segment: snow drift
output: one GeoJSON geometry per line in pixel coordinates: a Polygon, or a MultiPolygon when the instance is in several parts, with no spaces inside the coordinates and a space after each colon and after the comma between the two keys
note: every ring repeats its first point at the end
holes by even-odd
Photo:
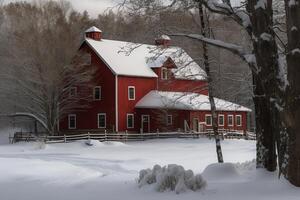
{"type": "Polygon", "coordinates": [[[215,163],[207,166],[203,172],[202,175],[206,180],[219,180],[217,181],[224,180],[231,179],[231,180],[239,177],[239,173],[236,167],[233,163],[215,163]]]}
{"type": "Polygon", "coordinates": [[[160,192],[169,191],[169,190],[174,191],[178,194],[184,192],[188,190],[196,191],[202,189],[206,186],[206,182],[200,174],[194,175],[193,171],[189,170],[185,170],[182,166],[172,164],[162,167],[156,164],[151,171],[151,169],[145,169],[140,171],[139,176],[138,182],[140,187],[147,185],[154,184],[156,190],[160,192]]]}

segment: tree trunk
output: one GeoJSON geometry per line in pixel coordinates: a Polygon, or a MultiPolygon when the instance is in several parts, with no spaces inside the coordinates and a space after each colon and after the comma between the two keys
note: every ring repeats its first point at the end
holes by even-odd
{"type": "Polygon", "coordinates": [[[294,185],[300,187],[300,122],[300,58],[300,0],[285,0],[286,13],[288,40],[287,68],[288,70],[288,81],[289,83],[286,102],[286,111],[285,118],[287,126],[287,130],[289,139],[288,150],[288,162],[287,171],[285,175],[290,182],[294,185]]]}
{"type": "Polygon", "coordinates": [[[278,77],[279,72],[278,51],[273,28],[273,15],[272,0],[267,0],[265,5],[258,6],[258,0],[248,0],[247,10],[250,14],[250,18],[252,25],[254,52],[258,68],[257,74],[253,73],[254,93],[254,98],[256,117],[256,124],[257,128],[256,132],[258,140],[257,145],[257,164],[259,168],[261,166],[270,171],[275,171],[277,166],[276,153],[276,137],[278,138],[282,129],[282,125],[280,122],[280,107],[282,104],[281,100],[282,91],[280,90],[281,82],[278,77]]]}
{"type": "MultiPolygon", "coordinates": [[[[215,104],[213,92],[212,83],[213,82],[212,77],[210,73],[210,69],[208,53],[208,48],[206,43],[202,42],[203,50],[203,55],[204,61],[205,71],[207,75],[208,84],[209,100],[211,107],[212,118],[212,122],[213,132],[215,137],[216,147],[217,158],[219,163],[223,163],[223,157],[222,153],[220,136],[218,132],[218,117],[215,104]]],[[[200,1],[199,6],[199,12],[201,27],[201,33],[204,37],[208,36],[207,32],[209,32],[209,26],[206,25],[205,21],[204,12],[203,10],[205,9],[200,1]]]]}

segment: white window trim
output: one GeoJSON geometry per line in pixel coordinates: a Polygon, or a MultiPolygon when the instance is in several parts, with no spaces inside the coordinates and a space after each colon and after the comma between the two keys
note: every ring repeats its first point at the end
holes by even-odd
{"type": "Polygon", "coordinates": [[[208,126],[212,126],[212,122],[213,118],[212,120],[212,115],[210,114],[205,114],[205,125],[208,126]],[[211,119],[211,124],[207,124],[207,119],[206,121],[207,117],[210,117],[211,119]]]}
{"type": "Polygon", "coordinates": [[[95,86],[93,90],[93,99],[96,101],[100,101],[102,98],[102,87],[100,86],[95,86]],[[100,94],[99,97],[101,98],[97,99],[95,97],[96,89],[99,89],[100,94]]]}
{"type": "Polygon", "coordinates": [[[168,69],[164,67],[162,67],[161,70],[161,79],[164,80],[168,80],[168,73],[168,69]],[[165,78],[164,76],[164,71],[166,71],[167,73],[165,74],[167,74],[165,78]]]}
{"type": "Polygon", "coordinates": [[[242,122],[242,115],[236,115],[236,126],[241,127],[243,123],[242,122]],[[237,118],[240,117],[240,124],[237,123],[238,119],[237,121],[237,118]]]}
{"type": "Polygon", "coordinates": [[[234,116],[232,115],[228,115],[227,118],[227,123],[229,127],[233,127],[234,125],[234,116]],[[232,124],[229,124],[229,117],[232,117],[232,124]]]}
{"type": "Polygon", "coordinates": [[[106,128],[106,121],[107,123],[106,118],[106,113],[98,113],[97,118],[97,124],[98,128],[106,128]],[[99,123],[99,116],[102,115],[103,115],[105,120],[104,119],[105,123],[105,126],[101,127],[99,123]]]}
{"type": "Polygon", "coordinates": [[[128,86],[128,100],[135,100],[136,94],[135,90],[135,86],[128,86]],[[130,89],[133,89],[133,98],[130,98],[130,89]]]}
{"type": "Polygon", "coordinates": [[[134,128],[134,114],[130,113],[131,114],[127,114],[127,119],[126,117],[127,123],[127,128],[134,128]],[[128,120],[130,115],[131,117],[132,115],[132,127],[129,127],[128,120]]]}
{"type": "Polygon", "coordinates": [[[68,117],[68,129],[73,130],[77,128],[77,118],[76,114],[69,114],[68,117]],[[75,127],[70,127],[70,119],[71,117],[75,117],[75,127]]]}
{"type": "Polygon", "coordinates": [[[76,97],[77,95],[77,87],[70,87],[69,93],[69,97],[76,97]],[[71,91],[74,89],[75,93],[74,91],[74,95],[71,95],[71,91]]]}
{"type": "Polygon", "coordinates": [[[224,126],[225,122],[225,118],[224,114],[219,114],[218,116],[218,125],[220,126],[224,126]],[[219,123],[220,121],[220,117],[223,117],[223,123],[221,124],[219,123]]]}
{"type": "Polygon", "coordinates": [[[168,116],[167,114],[167,125],[173,125],[173,116],[169,114],[168,116]],[[170,124],[168,120],[170,116],[171,118],[170,117],[171,121],[170,124]]]}
{"type": "Polygon", "coordinates": [[[91,65],[92,63],[92,56],[89,52],[87,55],[87,63],[86,61],[87,65],[91,65]]]}

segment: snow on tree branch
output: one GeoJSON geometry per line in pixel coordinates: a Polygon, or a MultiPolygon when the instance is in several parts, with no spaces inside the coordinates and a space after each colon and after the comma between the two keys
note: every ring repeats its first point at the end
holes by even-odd
{"type": "Polygon", "coordinates": [[[255,56],[251,53],[245,50],[244,47],[235,44],[224,42],[224,41],[208,38],[207,38],[199,34],[190,34],[178,33],[176,34],[169,34],[169,36],[181,36],[189,38],[198,40],[214,46],[217,47],[227,50],[238,56],[249,65],[252,71],[257,72],[256,61],[255,56]]]}

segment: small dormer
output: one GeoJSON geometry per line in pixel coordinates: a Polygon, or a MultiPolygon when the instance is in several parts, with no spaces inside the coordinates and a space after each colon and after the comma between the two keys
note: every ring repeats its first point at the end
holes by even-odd
{"type": "Polygon", "coordinates": [[[164,47],[165,48],[169,47],[171,43],[171,38],[169,36],[165,35],[161,35],[159,38],[155,39],[155,45],[164,47]]]}
{"type": "Polygon", "coordinates": [[[101,41],[102,37],[102,31],[96,27],[94,26],[90,28],[85,31],[85,34],[86,38],[89,38],[94,40],[101,41]]]}

